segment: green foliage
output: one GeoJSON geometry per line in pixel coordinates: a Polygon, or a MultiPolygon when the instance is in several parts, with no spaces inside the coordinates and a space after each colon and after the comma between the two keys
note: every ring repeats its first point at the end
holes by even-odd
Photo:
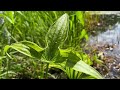
{"type": "Polygon", "coordinates": [[[84,26],[85,21],[84,20],[84,15],[82,11],[77,11],[76,14],[77,18],[79,19],[81,24],[84,26]]]}
{"type": "Polygon", "coordinates": [[[78,62],[77,63],[73,68],[74,70],[78,71],[83,72],[92,76],[96,78],[101,79],[103,78],[95,69],[91,67],[81,60],[78,62]]]}
{"type": "Polygon", "coordinates": [[[8,49],[11,48],[17,50],[17,51],[30,57],[32,57],[30,51],[29,52],[29,47],[27,47],[27,46],[20,43],[13,43],[15,44],[5,46],[4,50],[4,54],[7,53],[8,49]]]}
{"type": "Polygon", "coordinates": [[[40,47],[36,44],[32,42],[28,41],[22,41],[23,44],[32,48],[38,52],[40,52],[44,50],[44,49],[40,47]]]}
{"type": "Polygon", "coordinates": [[[48,78],[49,72],[48,74],[48,69],[51,69],[51,67],[54,67],[62,70],[68,77],[68,78],[73,79],[94,78],[101,79],[102,77],[95,69],[91,67],[92,63],[92,62],[88,56],[82,51],[81,50],[81,45],[84,38],[88,41],[88,35],[85,28],[84,15],[85,14],[81,11],[50,11],[34,11],[36,12],[30,11],[8,11],[10,12],[4,11],[4,13],[0,15],[1,17],[5,19],[5,23],[4,24],[1,28],[0,36],[1,44],[3,45],[1,48],[1,67],[2,69],[2,64],[7,68],[0,72],[1,74],[0,76],[3,77],[5,72],[6,78],[9,78],[9,75],[14,74],[18,75],[18,71],[24,74],[22,75],[26,75],[25,72],[28,72],[27,75],[33,78],[48,78]],[[4,40],[3,35],[7,39],[6,41],[4,40]],[[5,43],[8,41],[10,41],[10,43],[5,43]],[[3,31],[7,31],[7,33],[5,32],[3,31]],[[7,34],[9,34],[9,38],[8,36],[7,34]]]}
{"type": "Polygon", "coordinates": [[[62,15],[53,25],[52,25],[47,33],[46,38],[47,45],[46,52],[46,56],[47,60],[51,60],[55,55],[57,50],[58,50],[58,47],[62,44],[60,43],[64,43],[65,39],[67,38],[68,28],[69,22],[69,18],[67,14],[62,15]]]}
{"type": "MultiPolygon", "coordinates": [[[[64,71],[65,73],[66,71],[66,75],[67,74],[69,78],[74,79],[75,78],[79,78],[79,79],[83,77],[84,76],[80,76],[82,73],[84,73],[90,75],[95,78],[102,79],[102,76],[98,73],[100,72],[97,72],[94,68],[90,66],[86,63],[83,61],[83,60],[87,59],[82,56],[83,59],[82,61],[78,55],[77,57],[77,52],[76,52],[72,50],[73,51],[68,52],[67,50],[66,53],[68,54],[66,60],[63,61],[63,63],[59,62],[59,64],[58,62],[56,66],[55,64],[57,63],[53,63],[49,66],[58,68],[64,71]],[[78,74],[79,75],[79,77],[75,75],[78,74]]],[[[60,57],[59,58],[60,60],[60,57]]]]}

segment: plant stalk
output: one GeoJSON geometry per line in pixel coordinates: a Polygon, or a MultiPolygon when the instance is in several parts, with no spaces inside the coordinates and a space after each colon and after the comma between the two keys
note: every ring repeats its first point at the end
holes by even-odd
{"type": "Polygon", "coordinates": [[[48,77],[48,73],[49,63],[47,63],[46,72],[45,79],[49,78],[48,77]]]}

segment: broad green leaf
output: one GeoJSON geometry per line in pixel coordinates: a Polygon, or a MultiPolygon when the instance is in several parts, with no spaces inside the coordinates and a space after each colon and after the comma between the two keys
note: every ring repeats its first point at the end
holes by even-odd
{"type": "Polygon", "coordinates": [[[66,67],[67,66],[72,68],[80,59],[76,54],[77,53],[70,52],[68,55],[68,59],[66,63],[66,67]]]}
{"type": "Polygon", "coordinates": [[[102,78],[102,77],[99,73],[98,71],[97,71],[92,67],[87,64],[81,60],[80,59],[76,54],[75,52],[71,52],[70,54],[69,52],[68,61],[67,59],[66,66],[67,66],[74,69],[74,70],[79,71],[92,76],[96,78],[102,78]]]}
{"type": "Polygon", "coordinates": [[[37,52],[35,49],[31,48],[29,49],[31,50],[29,50],[32,56],[36,58],[41,59],[41,57],[44,51],[37,52]]]}
{"type": "Polygon", "coordinates": [[[56,60],[55,58],[55,63],[61,63],[67,60],[67,57],[63,57],[58,55],[56,58],[55,56],[56,60]]]}
{"type": "Polygon", "coordinates": [[[87,64],[81,60],[75,64],[73,68],[74,70],[82,72],[92,76],[98,79],[103,79],[103,78],[99,73],[99,72],[92,67],[87,64]]]}
{"type": "Polygon", "coordinates": [[[61,16],[49,29],[47,33],[45,38],[46,38],[47,45],[48,45],[45,51],[47,60],[52,60],[53,59],[55,55],[58,50],[58,47],[62,44],[63,44],[67,37],[68,32],[69,28],[68,30],[69,24],[69,18],[68,14],[65,14],[61,16]]]}
{"type": "Polygon", "coordinates": [[[32,48],[38,52],[40,52],[44,50],[44,49],[40,47],[36,44],[32,42],[28,41],[22,41],[23,44],[27,46],[32,48]]]}
{"type": "Polygon", "coordinates": [[[44,49],[40,47],[36,44],[32,42],[28,41],[21,41],[21,43],[31,48],[29,50],[31,54],[31,55],[36,58],[40,59],[43,53],[44,49]]]}
{"type": "Polygon", "coordinates": [[[23,53],[23,54],[28,56],[31,57],[32,57],[30,51],[29,52],[29,47],[28,47],[23,44],[19,43],[14,43],[16,44],[12,44],[10,47],[13,49],[17,50],[19,52],[23,53]]]}

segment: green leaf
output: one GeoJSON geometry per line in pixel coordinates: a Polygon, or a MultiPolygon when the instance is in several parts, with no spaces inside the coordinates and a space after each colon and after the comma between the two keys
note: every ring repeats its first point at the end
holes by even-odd
{"type": "Polygon", "coordinates": [[[65,63],[67,62],[57,63],[52,62],[49,64],[49,68],[53,67],[56,68],[60,69],[65,72],[66,72],[65,67],[65,63]]]}
{"type": "Polygon", "coordinates": [[[70,30],[72,30],[73,24],[71,19],[70,22],[70,30]]]}
{"type": "Polygon", "coordinates": [[[67,60],[67,57],[63,57],[60,55],[60,51],[58,54],[54,59],[55,63],[61,63],[67,60]]]}
{"type": "Polygon", "coordinates": [[[5,17],[9,22],[10,20],[10,23],[14,24],[14,11],[6,11],[5,13],[5,17]]]}
{"type": "Polygon", "coordinates": [[[24,17],[25,18],[27,17],[20,11],[15,11],[24,17]]]}
{"type": "MultiPolygon", "coordinates": [[[[84,38],[86,34],[86,30],[84,28],[81,32],[80,39],[84,38]]],[[[87,36],[86,35],[86,37],[87,37],[87,36]]]]}
{"type": "Polygon", "coordinates": [[[86,41],[87,39],[88,41],[88,37],[89,38],[87,34],[85,36],[86,41]]]}
{"type": "Polygon", "coordinates": [[[21,53],[30,57],[32,57],[30,52],[29,49],[31,49],[23,44],[19,43],[14,43],[16,44],[13,44],[10,46],[11,48],[16,50],[21,53]]]}
{"type": "Polygon", "coordinates": [[[71,51],[71,49],[59,49],[60,53],[61,56],[64,57],[68,57],[68,53],[72,52],[71,51]]]}
{"type": "Polygon", "coordinates": [[[77,11],[76,14],[77,18],[79,19],[81,24],[84,26],[84,21],[83,12],[81,11],[77,11]]]}
{"type": "Polygon", "coordinates": [[[97,79],[91,76],[86,76],[81,79],[97,79]]]}
{"type": "Polygon", "coordinates": [[[5,76],[7,74],[14,74],[15,76],[16,73],[12,71],[7,71],[9,72],[5,71],[7,72],[2,73],[0,76],[1,77],[5,76]]]}
{"type": "Polygon", "coordinates": [[[0,56],[0,60],[2,60],[2,59],[7,57],[3,56],[0,56]]]}
{"type": "Polygon", "coordinates": [[[44,50],[44,49],[40,47],[36,44],[32,42],[28,41],[23,41],[20,43],[22,43],[27,46],[31,48],[32,48],[38,52],[40,52],[44,50]]]}
{"type": "MultiPolygon", "coordinates": [[[[72,52],[69,53],[67,63],[66,61],[66,66],[67,66],[74,69],[74,70],[85,73],[86,74],[90,75],[96,78],[102,78],[102,77],[99,73],[98,71],[97,71],[92,67],[81,60],[80,61],[80,57],[76,55],[78,54],[77,53],[72,51],[72,52]]],[[[84,58],[83,57],[83,59],[84,59],[84,58]]]]}
{"type": "Polygon", "coordinates": [[[3,55],[5,55],[10,47],[11,46],[7,45],[4,47],[3,55]]]}
{"type": "Polygon", "coordinates": [[[38,59],[40,59],[44,50],[44,49],[40,47],[36,44],[32,42],[28,41],[21,41],[21,43],[15,43],[9,46],[10,45],[5,46],[4,51],[5,52],[7,52],[8,49],[11,48],[16,50],[21,53],[30,57],[40,58],[38,59]]]}
{"type": "Polygon", "coordinates": [[[68,59],[66,63],[66,67],[67,66],[72,68],[80,59],[76,54],[77,53],[70,52],[68,55],[68,59]]]}
{"type": "Polygon", "coordinates": [[[104,62],[101,60],[99,60],[97,55],[93,55],[95,56],[93,57],[95,62],[99,64],[103,64],[104,62]]]}
{"type": "Polygon", "coordinates": [[[31,49],[29,50],[32,56],[36,58],[41,59],[41,57],[44,51],[38,52],[34,49],[33,48],[29,48],[31,49]]]}
{"type": "Polygon", "coordinates": [[[7,16],[4,17],[11,23],[13,23],[11,19],[7,16]]]}
{"type": "Polygon", "coordinates": [[[74,70],[82,72],[92,76],[98,79],[103,79],[103,78],[99,73],[99,72],[92,67],[87,64],[81,60],[75,64],[73,68],[74,70]]]}
{"type": "Polygon", "coordinates": [[[6,16],[2,13],[0,13],[0,19],[2,17],[3,18],[6,16]]]}
{"type": "Polygon", "coordinates": [[[66,74],[68,75],[69,79],[79,79],[80,77],[79,75],[78,77],[78,73],[80,76],[80,72],[73,69],[74,68],[66,67],[66,74]]]}
{"type": "Polygon", "coordinates": [[[67,37],[68,33],[69,28],[68,30],[69,24],[69,18],[68,14],[65,14],[61,16],[49,29],[47,33],[45,38],[46,38],[47,45],[48,45],[45,51],[47,60],[52,60],[54,57],[56,53],[59,49],[57,48],[62,44],[63,44],[67,37]]]}

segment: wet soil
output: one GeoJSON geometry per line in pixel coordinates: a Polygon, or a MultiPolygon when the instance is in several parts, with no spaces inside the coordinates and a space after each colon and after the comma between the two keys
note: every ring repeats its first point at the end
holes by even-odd
{"type": "Polygon", "coordinates": [[[120,17],[116,15],[101,15],[100,18],[102,22],[98,22],[99,24],[95,26],[92,32],[94,31],[95,34],[91,33],[90,32],[90,36],[87,47],[89,48],[89,53],[93,52],[91,51],[96,51],[96,53],[99,59],[104,62],[103,65],[94,64],[96,65],[92,66],[97,69],[104,77],[104,78],[109,79],[120,79],[120,17]]]}

